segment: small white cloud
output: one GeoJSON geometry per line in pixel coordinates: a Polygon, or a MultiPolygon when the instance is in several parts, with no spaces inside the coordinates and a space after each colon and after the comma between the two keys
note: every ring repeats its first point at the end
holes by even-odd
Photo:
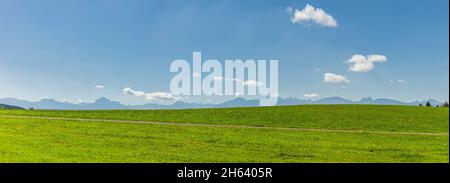
{"type": "Polygon", "coordinates": [[[244,86],[254,87],[252,86],[263,86],[263,83],[258,81],[252,80],[248,80],[242,83],[244,86]]]}
{"type": "Polygon", "coordinates": [[[291,14],[291,19],[292,23],[302,23],[304,24],[315,23],[322,26],[329,27],[337,27],[337,22],[332,16],[328,14],[322,9],[313,7],[312,5],[308,4],[307,4],[303,10],[294,9],[290,7],[288,7],[286,11],[290,14],[291,14]]]}
{"type": "Polygon", "coordinates": [[[350,64],[350,68],[349,69],[350,71],[359,72],[367,72],[373,69],[374,67],[374,62],[387,62],[387,57],[383,55],[371,55],[365,56],[358,54],[354,54],[351,59],[349,59],[346,63],[350,64]]]}
{"type": "Polygon", "coordinates": [[[351,81],[346,78],[346,77],[342,75],[338,75],[333,73],[326,73],[324,74],[324,78],[323,82],[330,83],[347,83],[351,81]]]}
{"type": "Polygon", "coordinates": [[[316,72],[320,72],[320,69],[318,68],[314,68],[315,73],[316,72]]]}
{"type": "Polygon", "coordinates": [[[104,89],[104,86],[102,85],[97,85],[93,88],[98,89],[104,89]]]}
{"type": "Polygon", "coordinates": [[[176,97],[171,94],[172,93],[162,92],[155,92],[153,93],[146,93],[145,96],[147,100],[178,100],[182,98],[180,97],[176,97]]]}
{"type": "Polygon", "coordinates": [[[304,97],[309,98],[319,97],[319,94],[314,93],[310,93],[308,94],[304,94],[304,97]]]}
{"type": "Polygon", "coordinates": [[[65,98],[63,98],[61,102],[66,103],[75,104],[79,104],[83,102],[84,101],[80,99],[74,100],[69,100],[65,98]]]}
{"type": "Polygon", "coordinates": [[[123,94],[139,97],[145,97],[146,100],[179,100],[183,98],[181,97],[177,97],[172,95],[171,93],[163,92],[146,93],[142,91],[136,91],[130,88],[131,87],[127,87],[122,90],[123,94]]]}
{"type": "Polygon", "coordinates": [[[135,95],[135,91],[129,87],[125,87],[127,88],[122,89],[123,94],[130,95],[135,95]]]}
{"type": "Polygon", "coordinates": [[[232,81],[241,82],[241,80],[236,78],[224,78],[221,76],[214,76],[213,80],[214,79],[216,81],[232,81]]]}
{"type": "Polygon", "coordinates": [[[391,83],[405,83],[406,81],[407,80],[399,79],[397,80],[390,80],[391,83]]]}
{"type": "Polygon", "coordinates": [[[130,88],[131,87],[127,87],[123,89],[122,92],[127,95],[137,96],[138,97],[145,96],[145,92],[141,91],[136,91],[130,88]]]}

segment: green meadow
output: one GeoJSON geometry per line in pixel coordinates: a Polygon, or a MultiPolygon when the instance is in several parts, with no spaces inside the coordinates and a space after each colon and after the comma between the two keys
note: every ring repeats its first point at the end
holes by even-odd
{"type": "Polygon", "coordinates": [[[0,162],[436,162],[449,163],[449,113],[448,108],[406,106],[360,105],[303,105],[299,106],[258,107],[215,109],[161,110],[50,111],[42,110],[0,110],[0,162]],[[132,123],[132,121],[141,122],[162,122],[158,123],[132,123]],[[118,120],[118,122],[101,120],[118,120]]]}

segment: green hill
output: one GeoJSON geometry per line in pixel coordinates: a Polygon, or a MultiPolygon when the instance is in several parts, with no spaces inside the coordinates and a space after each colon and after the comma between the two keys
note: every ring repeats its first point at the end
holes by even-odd
{"type": "Polygon", "coordinates": [[[23,109],[23,108],[15,106],[3,104],[0,104],[0,109],[23,109]]]}
{"type": "Polygon", "coordinates": [[[304,106],[285,106],[217,109],[167,110],[127,110],[89,111],[0,110],[0,162],[392,162],[449,162],[449,108],[402,106],[356,105],[306,105],[304,106]]]}

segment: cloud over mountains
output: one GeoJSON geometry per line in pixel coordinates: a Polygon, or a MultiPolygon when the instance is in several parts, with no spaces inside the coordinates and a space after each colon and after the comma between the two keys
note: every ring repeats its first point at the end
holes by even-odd
{"type": "Polygon", "coordinates": [[[324,76],[323,82],[328,83],[347,83],[351,81],[345,77],[345,76],[332,73],[325,73],[324,76]]]}
{"type": "Polygon", "coordinates": [[[146,93],[142,91],[136,91],[129,87],[127,87],[122,90],[123,94],[139,97],[145,97],[145,99],[150,101],[155,100],[178,100],[182,98],[180,97],[174,96],[170,93],[164,92],[160,92],[146,93]]]}

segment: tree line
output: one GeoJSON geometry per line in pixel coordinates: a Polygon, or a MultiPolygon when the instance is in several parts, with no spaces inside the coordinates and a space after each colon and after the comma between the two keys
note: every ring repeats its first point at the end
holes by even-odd
{"type": "MultiPolygon", "coordinates": [[[[449,103],[446,101],[441,105],[437,105],[434,107],[449,107],[449,103]]],[[[425,105],[427,107],[432,107],[432,103],[431,105],[430,101],[427,101],[425,105]]],[[[419,104],[419,106],[423,106],[423,104],[419,104]]]]}

